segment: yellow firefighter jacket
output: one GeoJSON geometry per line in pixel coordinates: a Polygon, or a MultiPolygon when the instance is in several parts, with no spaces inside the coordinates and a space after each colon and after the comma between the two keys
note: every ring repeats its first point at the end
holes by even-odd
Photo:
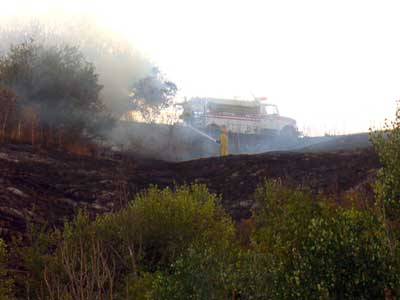
{"type": "Polygon", "coordinates": [[[228,155],[228,136],[226,132],[224,131],[222,131],[220,135],[219,141],[220,143],[220,154],[221,156],[225,156],[228,155]]]}

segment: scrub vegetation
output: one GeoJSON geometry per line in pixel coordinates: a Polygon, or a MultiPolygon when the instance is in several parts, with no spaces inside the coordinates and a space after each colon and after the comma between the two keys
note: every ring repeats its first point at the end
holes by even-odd
{"type": "MultiPolygon", "coordinates": [[[[22,275],[14,276],[13,281],[20,287],[18,296],[34,299],[382,299],[398,293],[398,251],[390,247],[387,229],[373,210],[343,209],[332,204],[326,199],[317,199],[308,192],[288,189],[277,182],[266,181],[254,194],[260,208],[246,224],[250,230],[239,230],[221,207],[216,196],[208,192],[206,187],[198,184],[162,189],[154,187],[139,195],[124,209],[116,213],[97,217],[93,222],[85,212],[80,212],[72,221],[66,222],[63,229],[42,230],[32,227],[30,232],[32,244],[28,246],[18,246],[15,251],[27,272],[22,275]]],[[[2,290],[4,295],[10,292],[11,281],[2,290]]],[[[2,276],[12,274],[3,268],[2,276]]]]}
{"type": "MultiPolygon", "coordinates": [[[[1,265],[0,276],[5,279],[0,286],[1,299],[13,299],[11,287],[17,287],[15,297],[30,299],[396,299],[400,291],[400,250],[398,244],[398,217],[396,199],[399,161],[387,156],[397,154],[399,126],[396,121],[386,133],[372,133],[371,137],[383,164],[376,183],[376,204],[361,209],[356,206],[344,208],[322,195],[316,195],[305,189],[295,189],[284,186],[278,181],[266,180],[254,193],[255,209],[250,219],[235,224],[221,206],[218,196],[209,192],[206,186],[198,183],[161,189],[154,186],[139,194],[124,208],[117,212],[99,216],[94,219],[83,211],[59,229],[29,227],[30,245],[19,245],[16,240],[9,246],[24,268],[24,272],[11,272],[5,263],[1,265]]],[[[2,241],[0,255],[3,262],[7,257],[5,245],[2,241]]]]}

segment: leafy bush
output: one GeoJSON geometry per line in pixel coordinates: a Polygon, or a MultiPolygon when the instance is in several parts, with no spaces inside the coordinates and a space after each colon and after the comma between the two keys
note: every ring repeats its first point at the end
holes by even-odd
{"type": "Polygon", "coordinates": [[[40,277],[40,281],[31,283],[31,288],[45,286],[46,290],[45,294],[36,294],[36,298],[63,299],[111,299],[121,297],[125,299],[137,299],[138,295],[150,294],[157,272],[166,271],[178,258],[183,257],[193,248],[200,249],[227,249],[234,236],[233,223],[220,206],[216,196],[209,193],[206,186],[196,184],[189,186],[183,186],[172,189],[168,188],[161,190],[153,186],[135,198],[128,206],[117,213],[100,216],[94,221],[90,221],[89,215],[81,212],[70,222],[65,223],[63,231],[56,230],[47,234],[38,245],[33,241],[33,247],[23,250],[25,263],[33,276],[40,277]]]}
{"type": "Polygon", "coordinates": [[[45,295],[47,295],[47,290],[46,283],[43,281],[46,261],[49,256],[49,249],[54,249],[59,242],[60,238],[61,232],[57,230],[49,230],[46,225],[38,225],[28,222],[27,227],[28,246],[20,239],[15,239],[13,244],[13,250],[20,259],[23,265],[28,271],[28,276],[21,274],[16,277],[16,284],[25,288],[26,298],[31,299],[45,299],[45,295]]]}
{"type": "Polygon", "coordinates": [[[378,173],[378,179],[375,186],[378,200],[380,205],[383,209],[384,214],[391,220],[400,220],[400,140],[400,105],[396,111],[396,119],[392,122],[386,122],[383,131],[376,131],[370,135],[371,140],[378,155],[382,166],[378,173]]]}
{"type": "Polygon", "coordinates": [[[144,193],[139,195],[130,203],[128,207],[115,214],[101,217],[97,220],[98,226],[104,229],[104,234],[111,230],[118,238],[123,249],[125,257],[129,257],[129,263],[134,272],[138,272],[141,264],[146,270],[151,271],[171,263],[180,255],[186,251],[192,244],[203,245],[224,245],[233,237],[234,231],[232,222],[219,204],[215,195],[209,193],[206,186],[195,184],[194,185],[177,187],[173,190],[169,188],[161,190],[156,187],[151,187],[144,193]]]}
{"type": "Polygon", "coordinates": [[[209,193],[204,185],[194,184],[194,185],[177,187],[173,190],[168,188],[161,190],[153,186],[143,194],[139,195],[128,207],[115,215],[109,215],[98,220],[104,228],[111,228],[109,224],[115,224],[118,228],[120,243],[125,249],[125,255],[131,262],[133,274],[137,274],[137,278],[130,287],[130,299],[140,291],[142,295],[156,299],[183,299],[202,294],[212,296],[224,294],[233,288],[228,286],[231,281],[227,277],[231,276],[227,268],[231,266],[233,256],[229,250],[232,244],[235,232],[233,224],[218,202],[218,198],[214,195],[209,193]],[[143,285],[147,287],[146,291],[142,291],[143,285]],[[152,276],[148,274],[155,271],[152,276]],[[137,283],[144,282],[142,286],[137,283]]]}
{"type": "Polygon", "coordinates": [[[2,239],[0,239],[0,300],[9,300],[14,299],[13,294],[13,281],[10,277],[7,270],[8,256],[6,245],[2,239]]]}
{"type": "Polygon", "coordinates": [[[61,234],[57,247],[52,255],[46,257],[43,277],[50,299],[82,300],[91,299],[113,299],[114,293],[114,286],[116,283],[116,263],[114,255],[109,250],[103,237],[99,235],[95,225],[92,223],[87,215],[83,213],[79,213],[77,217],[71,222],[66,222],[63,232],[61,234]]]}
{"type": "Polygon", "coordinates": [[[76,217],[70,222],[65,222],[63,231],[57,229],[49,230],[44,226],[35,226],[29,223],[28,234],[30,238],[30,246],[20,246],[17,251],[28,273],[26,277],[18,278],[20,286],[25,286],[25,297],[29,299],[82,299],[112,299],[113,287],[115,283],[115,262],[104,243],[104,239],[98,235],[95,225],[86,213],[80,211],[76,217]]]}
{"type": "Polygon", "coordinates": [[[397,289],[398,281],[396,262],[390,251],[384,226],[380,222],[371,212],[352,209],[337,208],[322,197],[313,195],[309,192],[287,188],[276,182],[267,182],[256,190],[258,209],[255,215],[256,229],[253,235],[251,248],[246,249],[240,248],[234,241],[225,248],[215,249],[211,247],[192,248],[177,259],[166,272],[159,273],[153,284],[152,299],[372,299],[383,298],[386,293],[392,293],[397,289]]]}
{"type": "Polygon", "coordinates": [[[372,211],[338,208],[322,197],[313,195],[307,191],[289,189],[276,182],[267,181],[256,190],[257,208],[250,244],[242,242],[237,236],[231,220],[222,209],[216,196],[209,193],[206,187],[198,184],[162,189],[152,187],[140,194],[125,208],[118,212],[97,217],[95,221],[91,221],[88,215],[81,212],[72,222],[66,222],[63,231],[54,230],[50,235],[39,238],[37,249],[24,251],[29,259],[25,259],[33,275],[40,276],[40,282],[31,288],[45,286],[45,294],[37,295],[38,299],[184,299],[372,299],[388,297],[398,292],[400,279],[398,274],[400,257],[390,250],[385,227],[372,211]]]}
{"type": "Polygon", "coordinates": [[[396,273],[394,261],[390,251],[384,226],[379,221],[374,215],[367,211],[359,211],[355,209],[345,209],[332,207],[322,199],[315,201],[314,197],[308,192],[292,191],[275,182],[267,182],[257,190],[257,196],[260,209],[256,219],[259,226],[254,237],[255,250],[254,256],[257,262],[250,271],[256,274],[254,278],[259,280],[250,292],[249,299],[372,299],[383,298],[385,290],[394,290],[396,286],[396,273]]]}
{"type": "Polygon", "coordinates": [[[228,248],[220,249],[212,247],[190,248],[189,251],[177,259],[168,272],[160,273],[153,284],[152,299],[210,299],[237,299],[238,295],[239,263],[238,265],[239,253],[234,244],[228,248]]]}

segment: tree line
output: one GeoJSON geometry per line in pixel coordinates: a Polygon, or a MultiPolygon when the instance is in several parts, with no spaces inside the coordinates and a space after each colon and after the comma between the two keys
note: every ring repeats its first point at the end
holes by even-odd
{"type": "Polygon", "coordinates": [[[18,41],[1,52],[0,59],[0,140],[13,140],[29,142],[33,145],[53,145],[61,147],[80,139],[93,140],[101,140],[120,117],[125,113],[131,110],[139,111],[150,122],[163,107],[167,106],[177,91],[176,85],[165,78],[158,68],[142,61],[130,46],[94,30],[80,33],[82,41],[75,45],[65,31],[60,34],[41,25],[31,26],[18,28],[14,30],[1,30],[0,35],[6,41],[18,41]],[[94,60],[89,62],[87,56],[94,60]]]}

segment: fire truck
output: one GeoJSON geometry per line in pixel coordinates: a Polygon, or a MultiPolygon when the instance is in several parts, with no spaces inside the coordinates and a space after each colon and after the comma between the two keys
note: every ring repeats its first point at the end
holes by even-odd
{"type": "Polygon", "coordinates": [[[277,106],[266,101],[265,98],[256,98],[252,100],[219,99],[215,98],[200,98],[196,97],[182,103],[183,111],[181,118],[184,122],[196,128],[212,134],[219,132],[221,126],[225,126],[230,133],[244,135],[269,136],[280,136],[290,138],[297,137],[299,133],[297,128],[296,121],[290,118],[281,116],[277,106]]]}

